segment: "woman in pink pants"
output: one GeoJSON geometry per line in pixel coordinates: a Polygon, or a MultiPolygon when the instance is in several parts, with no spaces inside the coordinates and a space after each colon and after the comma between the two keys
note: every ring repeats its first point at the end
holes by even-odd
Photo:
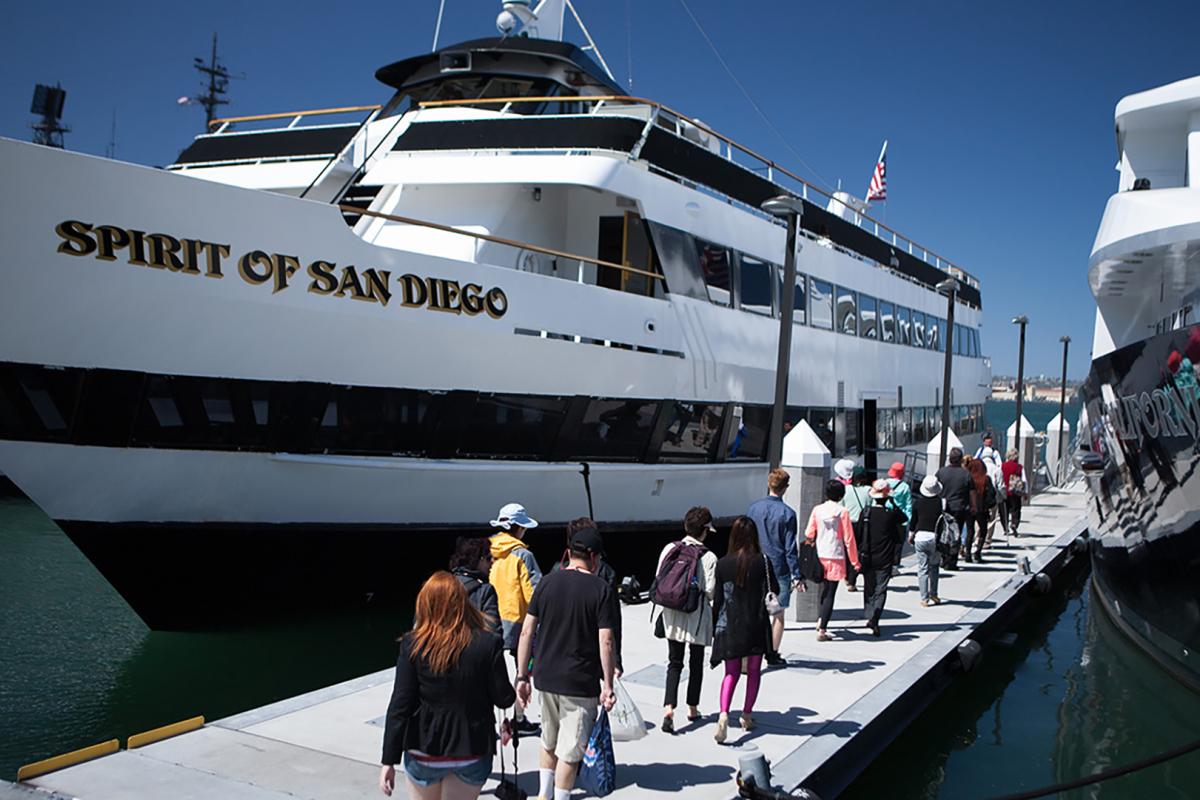
{"type": "Polygon", "coordinates": [[[779,584],[760,548],[756,526],[749,517],[741,516],[734,521],[730,534],[728,554],[717,562],[715,575],[716,587],[713,610],[715,622],[712,667],[723,662],[725,670],[720,693],[720,713],[715,739],[720,744],[727,739],[728,717],[734,691],[739,681],[744,666],[747,678],[741,720],[742,730],[753,730],[754,722],[751,716],[759,688],[763,655],[770,649],[770,619],[766,606],[767,591],[778,594],[779,584]]]}

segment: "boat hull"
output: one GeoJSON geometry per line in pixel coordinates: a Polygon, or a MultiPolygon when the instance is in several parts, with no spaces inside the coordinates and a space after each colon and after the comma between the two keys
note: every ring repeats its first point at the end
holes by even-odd
{"type": "Polygon", "coordinates": [[[1190,326],[1138,342],[1096,359],[1083,390],[1088,428],[1083,431],[1084,443],[1103,458],[1103,468],[1090,472],[1092,539],[1091,553],[1098,596],[1120,626],[1162,664],[1187,683],[1200,689],[1200,473],[1200,400],[1196,364],[1200,362],[1200,326],[1190,326]]]}

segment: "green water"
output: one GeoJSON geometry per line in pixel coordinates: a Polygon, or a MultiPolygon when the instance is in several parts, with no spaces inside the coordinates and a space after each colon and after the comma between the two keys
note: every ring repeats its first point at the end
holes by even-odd
{"type": "Polygon", "coordinates": [[[87,745],[132,734],[199,714],[215,719],[374,671],[394,663],[394,640],[408,621],[389,615],[354,614],[219,633],[174,633],[150,631],[52,522],[25,498],[0,496],[0,778],[12,780],[19,765],[87,745]]]}
{"type": "MultiPolygon", "coordinates": [[[[841,796],[847,800],[874,800],[881,797],[921,799],[981,798],[1032,790],[1145,758],[1200,737],[1200,697],[1175,682],[1116,629],[1092,598],[1086,574],[1056,591],[1013,629],[1017,639],[1010,645],[989,645],[977,670],[951,685],[905,733],[841,796]]],[[[1113,781],[1058,795],[1065,800],[1141,798],[1195,798],[1200,795],[1200,751],[1113,781]]]]}

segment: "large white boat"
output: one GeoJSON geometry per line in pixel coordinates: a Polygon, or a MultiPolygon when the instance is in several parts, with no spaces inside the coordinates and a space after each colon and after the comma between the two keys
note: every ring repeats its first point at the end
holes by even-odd
{"type": "Polygon", "coordinates": [[[548,527],[589,512],[611,531],[674,531],[688,506],[702,503],[727,520],[764,491],[777,348],[786,228],[759,205],[786,193],[803,203],[787,421],[807,420],[836,455],[922,449],[937,431],[944,348],[954,348],[954,428],[967,442],[980,429],[991,369],[980,350],[981,302],[978,281],[950,262],[872,219],[849,195],[829,196],[689,117],[651,100],[629,97],[583,49],[560,40],[562,4],[548,0],[538,10],[542,37],[515,35],[469,41],[385,66],[375,74],[394,94],[382,105],[222,120],[161,170],[0,139],[0,162],[13,198],[0,222],[7,253],[0,270],[0,469],[49,514],[153,628],[184,628],[239,619],[252,609],[366,598],[410,587],[398,576],[445,559],[446,543],[428,532],[479,532],[505,502],[520,500],[548,527]],[[945,330],[946,299],[933,288],[949,276],[960,282],[955,329],[945,330]]]}
{"type": "Polygon", "coordinates": [[[1094,581],[1101,599],[1121,628],[1184,681],[1200,688],[1200,596],[1196,582],[1200,559],[1200,395],[1196,372],[1200,359],[1200,123],[1200,76],[1124,97],[1116,107],[1119,186],[1108,202],[1090,256],[1089,279],[1097,304],[1092,371],[1082,390],[1086,402],[1084,446],[1091,452],[1084,461],[1095,498],[1092,513],[1094,581]]]}

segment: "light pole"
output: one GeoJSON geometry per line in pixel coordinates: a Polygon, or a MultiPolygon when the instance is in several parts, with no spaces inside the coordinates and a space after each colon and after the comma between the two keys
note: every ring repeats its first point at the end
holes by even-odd
{"type": "Polygon", "coordinates": [[[783,438],[783,424],[788,385],[796,279],[795,255],[799,219],[803,212],[803,203],[801,199],[788,195],[781,195],[765,200],[761,205],[761,209],[772,215],[786,218],[787,228],[784,261],[783,295],[781,300],[775,393],[771,422],[768,457],[771,470],[779,467],[781,462],[783,438]]]}
{"type": "MultiPolygon", "coordinates": [[[[1018,460],[1022,459],[1021,443],[1022,429],[1023,374],[1026,328],[1029,319],[1023,315],[1012,318],[1012,323],[1020,326],[1018,370],[1016,392],[1016,408],[1015,441],[1013,447],[1018,453],[1018,460]]],[[[1033,465],[1024,465],[1031,469],[1033,465]]]]}
{"type": "Polygon", "coordinates": [[[1063,451],[1063,436],[1066,424],[1065,415],[1066,384],[1067,378],[1068,350],[1071,339],[1065,335],[1059,338],[1063,345],[1063,361],[1060,400],[1060,412],[1059,417],[1060,423],[1056,465],[1057,477],[1061,485],[1064,474],[1065,455],[1063,451]]]}
{"type": "Polygon", "coordinates": [[[945,464],[947,459],[948,434],[950,423],[950,406],[953,348],[954,317],[957,292],[960,286],[956,279],[948,278],[936,284],[936,290],[947,296],[948,304],[946,329],[943,333],[942,340],[945,345],[944,370],[942,393],[942,408],[939,459],[938,467],[939,471],[945,464]]]}

